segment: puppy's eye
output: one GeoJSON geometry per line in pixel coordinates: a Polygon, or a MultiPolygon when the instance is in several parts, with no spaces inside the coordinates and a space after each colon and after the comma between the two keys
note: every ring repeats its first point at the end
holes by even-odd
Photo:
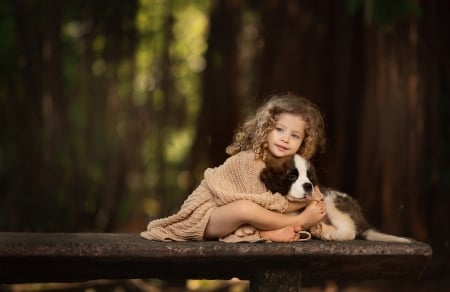
{"type": "Polygon", "coordinates": [[[288,180],[292,182],[295,182],[293,181],[297,180],[298,176],[299,175],[297,170],[296,169],[294,170],[288,174],[288,180]]]}

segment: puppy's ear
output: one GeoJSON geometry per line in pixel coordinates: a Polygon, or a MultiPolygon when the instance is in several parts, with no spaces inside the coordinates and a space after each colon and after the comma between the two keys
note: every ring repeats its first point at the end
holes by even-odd
{"type": "Polygon", "coordinates": [[[261,171],[260,176],[260,180],[263,182],[267,189],[274,193],[279,193],[283,195],[287,195],[291,187],[292,181],[289,181],[289,176],[292,162],[288,161],[277,161],[276,163],[266,164],[268,166],[261,171]]]}
{"type": "Polygon", "coordinates": [[[261,171],[260,175],[260,179],[270,191],[275,192],[277,192],[278,187],[277,186],[278,177],[281,175],[281,170],[273,167],[266,167],[261,171]]]}
{"type": "Polygon", "coordinates": [[[319,182],[317,174],[315,168],[311,162],[309,160],[308,162],[308,166],[307,175],[313,185],[319,185],[319,182]]]}
{"type": "Polygon", "coordinates": [[[268,153],[265,159],[265,164],[267,168],[273,168],[278,169],[285,168],[287,164],[292,163],[292,157],[280,157],[282,158],[275,157],[269,153],[268,153]]]}

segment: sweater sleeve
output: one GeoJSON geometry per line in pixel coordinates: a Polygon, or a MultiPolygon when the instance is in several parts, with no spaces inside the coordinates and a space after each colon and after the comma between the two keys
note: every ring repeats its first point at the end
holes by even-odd
{"type": "Polygon", "coordinates": [[[283,196],[278,193],[274,194],[267,190],[263,183],[259,179],[260,172],[265,166],[264,162],[260,160],[255,160],[252,152],[242,152],[227,159],[224,164],[216,168],[207,169],[204,176],[208,186],[212,193],[215,201],[219,206],[240,200],[250,200],[258,204],[267,209],[283,213],[288,207],[288,200],[283,196]]]}

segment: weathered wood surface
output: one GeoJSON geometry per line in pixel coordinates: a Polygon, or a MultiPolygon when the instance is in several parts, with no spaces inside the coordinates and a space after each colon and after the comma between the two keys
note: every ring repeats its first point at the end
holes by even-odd
{"type": "Polygon", "coordinates": [[[90,233],[0,233],[0,283],[63,282],[70,282],[99,279],[161,278],[224,279],[234,277],[244,279],[267,278],[265,282],[273,279],[267,276],[279,272],[291,274],[298,270],[299,279],[387,279],[391,278],[408,279],[419,279],[431,257],[432,251],[429,245],[419,242],[411,244],[372,242],[359,240],[346,242],[329,242],[314,240],[307,242],[285,243],[235,243],[211,242],[156,242],[143,239],[136,234],[90,233]]]}

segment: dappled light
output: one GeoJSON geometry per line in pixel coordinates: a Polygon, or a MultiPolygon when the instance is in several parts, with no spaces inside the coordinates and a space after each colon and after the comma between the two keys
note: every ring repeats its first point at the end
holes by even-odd
{"type": "MultiPolygon", "coordinates": [[[[402,236],[407,236],[432,244],[434,256],[425,279],[448,285],[449,238],[448,231],[448,200],[450,192],[450,84],[448,35],[450,24],[447,1],[302,1],[264,0],[260,1],[180,0],[60,1],[17,0],[1,2],[0,10],[0,231],[34,232],[141,232],[151,220],[173,214],[202,179],[205,168],[219,166],[228,157],[225,150],[241,122],[272,94],[291,92],[308,98],[318,105],[325,118],[327,141],[326,150],[312,158],[322,183],[348,193],[357,198],[374,227],[402,236]]],[[[179,285],[156,280],[96,282],[92,291],[118,287],[124,291],[161,291],[173,284],[177,290],[179,285]]],[[[190,280],[180,285],[190,291],[248,291],[248,282],[234,279],[223,281],[190,280]]],[[[14,285],[13,290],[91,289],[87,285],[36,284],[31,286],[14,285]]],[[[329,282],[316,291],[339,291],[340,283],[329,282]]]]}

